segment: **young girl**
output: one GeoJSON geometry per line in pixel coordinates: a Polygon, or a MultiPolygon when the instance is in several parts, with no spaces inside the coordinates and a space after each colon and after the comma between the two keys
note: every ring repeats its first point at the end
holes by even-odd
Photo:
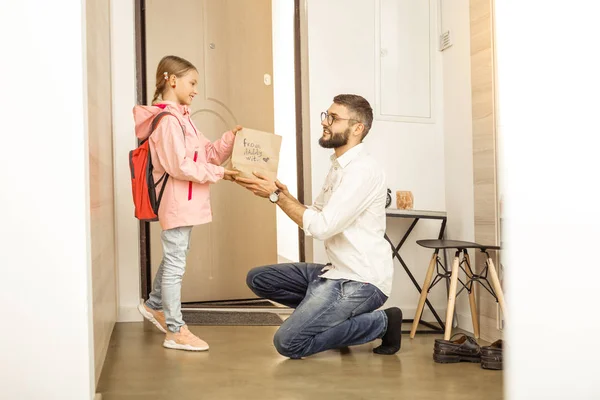
{"type": "Polygon", "coordinates": [[[181,286],[186,264],[192,226],[210,222],[212,217],[209,199],[209,184],[218,182],[222,179],[231,180],[237,172],[227,170],[220,166],[231,154],[235,135],[243,127],[239,126],[225,133],[213,144],[197,130],[191,119],[188,107],[196,94],[199,77],[197,69],[188,61],[176,56],[166,56],[159,63],[156,75],[156,89],[152,106],[137,106],[133,109],[137,137],[144,140],[151,132],[152,122],[159,113],[166,111],[172,114],[161,117],[149,140],[155,183],[167,172],[169,176],[158,212],[162,233],[163,258],[154,281],[153,288],[148,301],[138,307],[140,313],[166,335],[163,346],[167,348],[194,351],[208,350],[208,344],[190,332],[182,318],[181,307],[181,286]]]}

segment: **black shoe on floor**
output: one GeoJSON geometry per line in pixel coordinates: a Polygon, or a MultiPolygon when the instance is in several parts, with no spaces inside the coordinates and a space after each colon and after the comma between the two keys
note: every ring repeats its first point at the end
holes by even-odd
{"type": "Polygon", "coordinates": [[[498,370],[503,370],[503,340],[497,340],[489,346],[483,346],[481,349],[481,367],[485,369],[498,370]]]}
{"type": "Polygon", "coordinates": [[[387,329],[382,339],[382,344],[373,350],[374,353],[384,355],[392,355],[399,351],[401,347],[401,333],[403,316],[401,310],[395,306],[384,310],[388,320],[387,329]]]}
{"type": "Polygon", "coordinates": [[[474,338],[461,333],[455,335],[449,340],[435,339],[433,358],[436,363],[447,363],[470,362],[477,363],[481,362],[481,349],[474,338]],[[458,339],[451,340],[456,337],[458,339]]]}

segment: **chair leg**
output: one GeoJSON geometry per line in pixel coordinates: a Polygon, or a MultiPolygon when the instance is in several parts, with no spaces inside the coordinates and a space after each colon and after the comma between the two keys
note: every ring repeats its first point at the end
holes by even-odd
{"type": "MultiPolygon", "coordinates": [[[[480,336],[479,318],[478,317],[476,301],[475,296],[475,285],[471,284],[471,291],[469,294],[469,299],[470,307],[475,338],[479,338],[480,336]]],[[[467,251],[465,251],[465,257],[468,264],[468,268],[466,268],[468,280],[472,278],[472,276],[470,268],[471,264],[469,255],[467,251]]]]}
{"type": "Polygon", "coordinates": [[[432,277],[437,261],[437,251],[435,251],[431,259],[421,291],[420,297],[417,308],[414,318],[410,335],[410,339],[414,338],[421,316],[428,293],[429,286],[431,283],[432,277]]]}
{"type": "Polygon", "coordinates": [[[488,263],[488,268],[494,289],[503,314],[505,317],[507,316],[502,288],[493,262],[491,257],[488,257],[487,261],[488,263]]]}
{"type": "Polygon", "coordinates": [[[456,292],[458,280],[459,266],[460,250],[458,250],[455,255],[452,268],[451,279],[448,301],[446,317],[444,339],[449,340],[451,336],[452,330],[452,325],[456,296],[456,292]]]}

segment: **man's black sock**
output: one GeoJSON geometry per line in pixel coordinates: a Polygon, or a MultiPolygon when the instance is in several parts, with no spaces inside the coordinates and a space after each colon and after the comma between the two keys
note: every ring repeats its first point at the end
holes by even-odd
{"type": "Polygon", "coordinates": [[[387,329],[382,339],[382,344],[373,350],[373,353],[385,355],[392,355],[399,351],[401,346],[402,311],[397,306],[384,310],[388,319],[387,329]]]}

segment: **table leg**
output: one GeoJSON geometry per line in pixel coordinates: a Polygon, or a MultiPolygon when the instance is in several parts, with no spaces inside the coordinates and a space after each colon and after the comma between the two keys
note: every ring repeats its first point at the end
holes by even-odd
{"type": "MultiPolygon", "coordinates": [[[[409,229],[405,234],[398,246],[395,248],[389,237],[385,234],[384,236],[391,246],[393,254],[393,258],[396,258],[401,264],[412,282],[419,292],[420,294],[422,290],[418,283],[408,268],[406,264],[398,252],[419,220],[419,218],[416,218],[411,225],[409,229]]],[[[425,302],[429,309],[432,313],[442,328],[444,324],[442,320],[428,299],[426,299],[425,302]]]]}
{"type": "Polygon", "coordinates": [[[433,274],[437,261],[438,253],[437,249],[433,254],[428,268],[423,286],[415,315],[413,322],[412,328],[410,334],[410,339],[414,338],[421,318],[422,312],[428,292],[428,289],[432,279],[433,274]]]}
{"type": "MultiPolygon", "coordinates": [[[[395,246],[390,239],[387,234],[384,234],[385,239],[389,242],[393,253],[392,258],[399,261],[412,282],[413,284],[421,294],[423,290],[427,291],[427,287],[422,289],[408,268],[408,267],[400,255],[399,252],[403,245],[418,222],[420,218],[415,218],[407,231],[406,231],[399,244],[395,246]]],[[[439,328],[432,324],[424,321],[417,321],[417,324],[420,323],[434,330],[432,331],[423,331],[421,332],[433,333],[442,332],[445,325],[433,306],[425,296],[425,303],[439,324],[440,328],[439,328]]],[[[443,239],[445,231],[447,220],[448,219],[444,218],[441,225],[438,239],[443,239]]],[[[447,271],[447,264],[446,253],[444,249],[444,266],[447,271]]],[[[448,280],[446,279],[447,294],[449,291],[448,280]]],[[[414,320],[409,320],[405,319],[404,322],[414,322],[414,320]]]]}

